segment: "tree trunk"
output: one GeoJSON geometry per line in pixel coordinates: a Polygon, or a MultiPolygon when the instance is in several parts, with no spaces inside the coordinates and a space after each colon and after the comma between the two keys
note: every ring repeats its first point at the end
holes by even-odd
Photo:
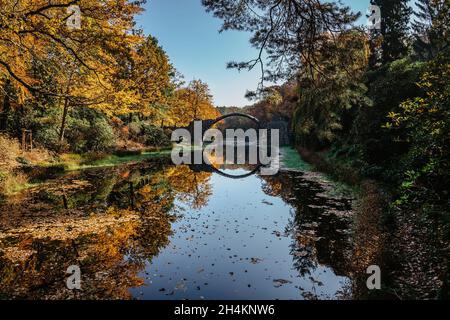
{"type": "Polygon", "coordinates": [[[9,90],[8,90],[10,83],[8,79],[4,87],[6,92],[4,98],[3,104],[2,111],[0,114],[0,131],[7,130],[8,124],[8,119],[10,108],[10,98],[8,94],[9,90]]]}
{"type": "Polygon", "coordinates": [[[64,102],[64,106],[62,119],[61,124],[59,135],[59,140],[61,143],[64,139],[64,135],[66,126],[66,122],[69,106],[69,98],[66,97],[64,102]]]}

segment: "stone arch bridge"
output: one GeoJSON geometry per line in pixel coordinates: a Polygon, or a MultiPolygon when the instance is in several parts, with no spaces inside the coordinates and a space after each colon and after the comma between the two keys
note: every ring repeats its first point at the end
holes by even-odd
{"type": "MultiPolygon", "coordinates": [[[[195,120],[197,121],[201,121],[202,125],[202,136],[208,130],[212,128],[216,124],[224,120],[229,118],[236,117],[246,118],[250,120],[255,124],[257,129],[278,129],[280,132],[280,145],[289,145],[291,141],[291,136],[289,128],[289,123],[284,120],[277,120],[264,123],[255,117],[251,115],[243,113],[238,113],[230,113],[219,117],[215,119],[201,120],[195,120]]],[[[181,129],[185,129],[189,131],[192,138],[194,135],[194,125],[195,121],[193,121],[186,127],[165,127],[170,130],[181,129]]]]}

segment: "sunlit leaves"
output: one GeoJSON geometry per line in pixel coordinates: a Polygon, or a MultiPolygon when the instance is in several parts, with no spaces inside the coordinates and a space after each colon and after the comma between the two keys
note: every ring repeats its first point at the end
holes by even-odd
{"type": "Polygon", "coordinates": [[[214,119],[220,116],[220,114],[213,104],[212,96],[208,85],[200,80],[192,80],[187,87],[177,89],[169,102],[169,108],[166,114],[165,123],[177,126],[186,126],[194,120],[214,119]]]}

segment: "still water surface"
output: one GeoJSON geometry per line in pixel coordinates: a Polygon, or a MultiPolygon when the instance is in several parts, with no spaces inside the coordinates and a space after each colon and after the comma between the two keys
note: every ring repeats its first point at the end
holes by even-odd
{"type": "MultiPolygon", "coordinates": [[[[349,261],[352,249],[350,227],[352,216],[352,202],[349,197],[332,193],[333,185],[312,172],[282,172],[273,178],[254,175],[241,179],[231,179],[214,172],[183,166],[173,167],[166,158],[147,161],[136,165],[76,172],[57,177],[13,199],[9,199],[0,205],[0,295],[4,298],[23,298],[178,299],[343,299],[351,297],[352,282],[349,261]],[[66,289],[66,270],[69,265],[80,265],[82,272],[82,290],[73,292],[66,289]]],[[[252,169],[242,167],[224,168],[227,174],[243,175],[252,169]]]]}

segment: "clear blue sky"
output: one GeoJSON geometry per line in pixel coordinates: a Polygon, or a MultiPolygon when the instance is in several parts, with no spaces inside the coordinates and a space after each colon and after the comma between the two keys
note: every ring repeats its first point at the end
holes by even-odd
{"type": "MultiPolygon", "coordinates": [[[[209,84],[217,106],[244,106],[250,104],[244,96],[248,88],[251,90],[256,89],[260,74],[256,68],[253,72],[230,70],[226,69],[226,63],[233,60],[242,61],[254,58],[257,51],[251,47],[248,41],[249,34],[241,32],[229,31],[219,34],[218,30],[221,24],[220,20],[207,13],[201,5],[201,0],[149,0],[145,6],[146,10],[138,19],[138,26],[143,28],[145,33],[155,36],[167,53],[176,69],[185,76],[185,80],[200,79],[209,84]]],[[[361,11],[364,15],[369,5],[369,0],[345,0],[342,1],[356,11],[361,11]]]]}

